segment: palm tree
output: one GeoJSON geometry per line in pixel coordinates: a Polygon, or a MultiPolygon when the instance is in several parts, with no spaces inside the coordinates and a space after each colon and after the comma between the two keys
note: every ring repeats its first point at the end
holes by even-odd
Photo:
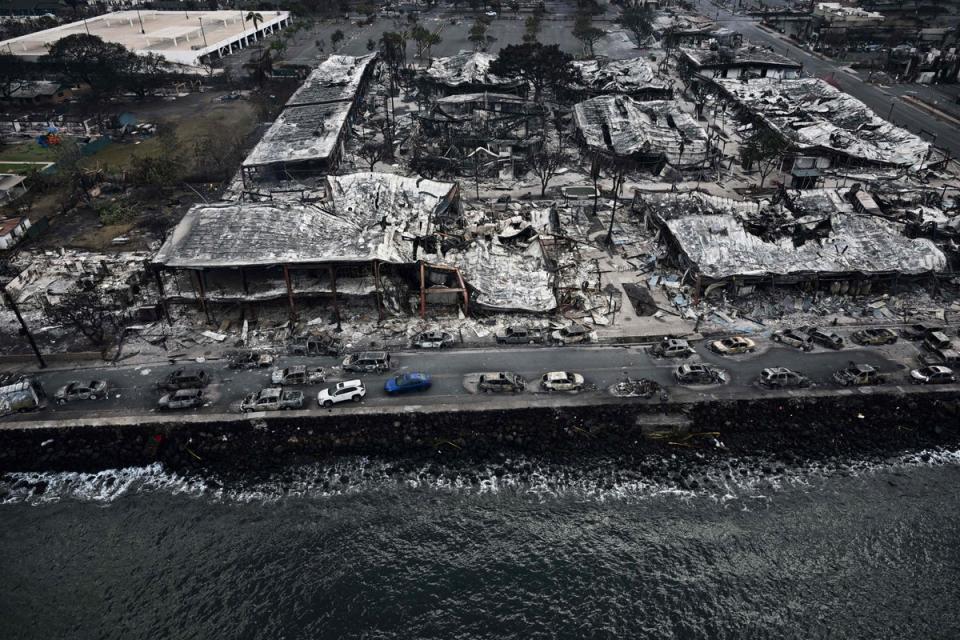
{"type": "Polygon", "coordinates": [[[262,46],[260,38],[257,38],[256,33],[258,29],[258,25],[263,22],[263,16],[258,12],[250,11],[245,18],[246,21],[252,21],[254,25],[255,32],[254,36],[258,43],[258,47],[260,50],[262,57],[262,46]]]}

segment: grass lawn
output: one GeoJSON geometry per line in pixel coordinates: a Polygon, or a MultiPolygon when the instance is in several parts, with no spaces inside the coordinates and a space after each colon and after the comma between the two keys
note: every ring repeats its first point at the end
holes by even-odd
{"type": "MultiPolygon", "coordinates": [[[[176,126],[177,143],[176,156],[184,165],[189,166],[194,162],[194,151],[197,141],[202,137],[211,136],[215,139],[238,135],[246,136],[257,126],[253,105],[245,101],[206,104],[201,110],[192,109],[190,113],[172,113],[160,118],[176,126]]],[[[160,152],[160,144],[158,138],[154,137],[143,140],[137,144],[129,142],[113,143],[84,161],[89,166],[99,166],[111,171],[120,171],[129,167],[133,158],[155,156],[160,152]]]]}
{"type": "Polygon", "coordinates": [[[43,148],[34,140],[21,143],[0,146],[0,163],[7,161],[20,161],[31,162],[56,161],[56,151],[50,148],[43,148]]]}
{"type": "Polygon", "coordinates": [[[41,170],[46,165],[16,164],[10,164],[0,161],[0,173],[25,175],[29,175],[32,172],[41,170]]]}

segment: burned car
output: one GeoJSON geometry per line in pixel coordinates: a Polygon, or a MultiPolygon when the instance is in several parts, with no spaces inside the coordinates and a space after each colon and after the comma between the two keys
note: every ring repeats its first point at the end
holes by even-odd
{"type": "Polygon", "coordinates": [[[157,384],[159,389],[169,391],[175,391],[180,389],[201,388],[205,387],[210,383],[210,379],[208,375],[205,371],[197,369],[177,369],[169,374],[157,384]]]}
{"type": "Polygon", "coordinates": [[[733,355],[753,352],[756,348],[756,343],[751,339],[741,336],[733,336],[714,341],[709,344],[709,348],[716,353],[723,355],[733,355]]]}
{"type": "Polygon", "coordinates": [[[656,345],[649,350],[653,356],[661,358],[685,358],[695,354],[693,347],[685,339],[669,338],[664,338],[656,345]]]}
{"type": "Polygon", "coordinates": [[[304,401],[304,395],[302,391],[294,390],[286,390],[279,387],[270,387],[248,395],[241,403],[240,408],[241,412],[275,411],[293,409],[302,409],[304,401]]]}
{"type": "Polygon", "coordinates": [[[704,364],[685,364],[677,367],[674,372],[674,377],[679,384],[686,385],[704,385],[721,384],[726,381],[726,373],[718,367],[704,364]]]}
{"type": "Polygon", "coordinates": [[[496,334],[496,341],[500,344],[529,344],[542,343],[545,337],[542,330],[518,326],[509,326],[504,331],[496,334]]]}
{"type": "Polygon", "coordinates": [[[591,342],[593,334],[590,329],[582,325],[576,324],[572,324],[555,331],[551,334],[552,341],[561,346],[568,344],[582,343],[591,342]]]}
{"type": "Polygon", "coordinates": [[[886,328],[869,328],[856,331],[851,335],[851,340],[857,344],[866,346],[895,344],[898,340],[898,335],[890,329],[886,328]]]}
{"type": "Polygon", "coordinates": [[[478,387],[478,391],[486,393],[515,393],[523,391],[525,387],[525,380],[520,376],[511,372],[493,372],[489,373],[484,373],[479,376],[478,387]]]}
{"type": "Polygon", "coordinates": [[[288,354],[292,356],[332,356],[339,355],[342,351],[343,346],[342,341],[332,336],[326,334],[318,335],[307,334],[291,340],[287,345],[288,354]]]}
{"type": "Polygon", "coordinates": [[[909,378],[911,383],[918,384],[947,384],[957,382],[957,377],[953,370],[945,366],[933,365],[911,370],[909,378]]]}
{"type": "Polygon", "coordinates": [[[565,371],[556,371],[545,373],[541,378],[541,387],[548,392],[565,391],[581,391],[584,386],[584,378],[582,375],[565,371]]]}
{"type": "Polygon", "coordinates": [[[843,338],[834,332],[817,328],[812,328],[806,331],[809,336],[811,341],[822,346],[835,350],[841,350],[844,346],[844,342],[843,338]]]}
{"type": "Polygon", "coordinates": [[[227,355],[229,369],[245,369],[264,368],[272,366],[274,362],[274,356],[268,353],[251,350],[242,350],[227,355]]]}
{"type": "Polygon", "coordinates": [[[415,335],[410,344],[415,348],[423,348],[421,349],[434,348],[440,349],[453,346],[455,342],[454,336],[448,332],[436,330],[425,331],[415,335]]]}
{"type": "Polygon", "coordinates": [[[944,327],[940,326],[923,324],[914,324],[901,330],[901,335],[905,338],[909,340],[917,341],[926,339],[930,334],[943,331],[944,327]]]}
{"type": "Polygon", "coordinates": [[[833,374],[834,381],[843,386],[865,386],[881,384],[886,381],[886,377],[878,371],[875,367],[865,364],[852,364],[839,370],[833,374]]]}
{"type": "Polygon", "coordinates": [[[779,343],[806,351],[812,351],[813,345],[808,337],[800,333],[790,329],[778,330],[771,335],[772,340],[779,343]]]}
{"type": "Polygon", "coordinates": [[[55,392],[55,401],[61,405],[74,400],[89,400],[105,398],[107,394],[108,386],[107,382],[103,380],[89,380],[87,381],[72,381],[61,387],[55,392]]]}
{"type": "Polygon", "coordinates": [[[271,375],[271,383],[275,385],[288,386],[317,384],[326,381],[326,371],[321,367],[307,367],[303,365],[290,366],[292,367],[274,369],[271,375]]]}
{"type": "Polygon", "coordinates": [[[785,367],[774,367],[763,369],[757,382],[762,386],[768,388],[805,388],[811,386],[812,383],[810,379],[799,373],[791,370],[785,367]]]}
{"type": "Polygon", "coordinates": [[[205,400],[203,389],[183,389],[163,395],[158,402],[159,409],[164,410],[177,410],[201,407],[205,400]]]}

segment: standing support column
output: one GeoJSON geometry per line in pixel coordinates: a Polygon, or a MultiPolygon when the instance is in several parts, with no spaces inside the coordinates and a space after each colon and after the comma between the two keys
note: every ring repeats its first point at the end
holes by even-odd
{"type": "Polygon", "coordinates": [[[196,277],[195,283],[196,287],[195,291],[197,295],[202,310],[208,322],[212,322],[206,303],[205,296],[205,289],[203,279],[203,274],[202,270],[193,270],[192,272],[196,277]]]}
{"type": "Polygon", "coordinates": [[[464,281],[460,272],[459,268],[455,269],[455,270],[462,292],[464,300],[464,314],[469,317],[469,294],[464,281]]]}
{"type": "Polygon", "coordinates": [[[153,270],[160,297],[161,307],[163,311],[164,318],[166,319],[168,325],[172,326],[167,302],[163,282],[162,280],[160,267],[153,268],[153,270]]]}
{"type": "Polygon", "coordinates": [[[289,273],[289,269],[287,265],[283,265],[283,272],[287,291],[289,307],[290,307],[290,315],[291,321],[295,321],[297,316],[294,301],[294,297],[291,279],[289,273]]]}
{"type": "Polygon", "coordinates": [[[383,301],[382,286],[380,274],[380,260],[373,260],[373,266],[378,312],[378,318],[380,321],[384,320],[385,315],[383,305],[383,301]]]}
{"type": "Polygon", "coordinates": [[[420,261],[420,315],[421,319],[425,319],[426,302],[425,293],[425,266],[423,261],[420,261]]]}
{"type": "Polygon", "coordinates": [[[332,285],[333,306],[336,322],[337,324],[336,329],[338,332],[342,331],[340,314],[337,300],[336,277],[336,268],[330,265],[329,269],[332,285]]]}

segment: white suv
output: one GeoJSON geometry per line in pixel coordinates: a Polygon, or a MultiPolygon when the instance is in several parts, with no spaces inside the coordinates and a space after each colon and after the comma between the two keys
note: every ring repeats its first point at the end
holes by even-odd
{"type": "Polygon", "coordinates": [[[335,404],[351,400],[358,403],[366,394],[365,386],[361,380],[355,379],[341,382],[332,387],[326,388],[318,393],[318,404],[322,407],[329,407],[335,404]]]}

